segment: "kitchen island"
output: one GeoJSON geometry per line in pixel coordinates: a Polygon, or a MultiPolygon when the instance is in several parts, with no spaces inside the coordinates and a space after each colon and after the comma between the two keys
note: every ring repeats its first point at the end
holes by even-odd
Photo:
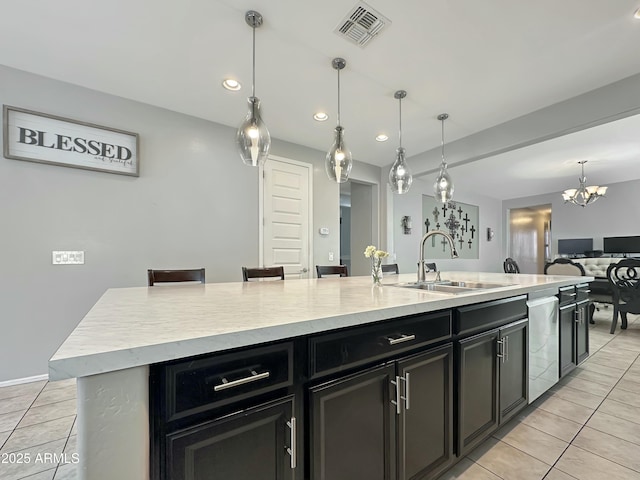
{"type": "Polygon", "coordinates": [[[192,285],[109,289],[74,330],[50,361],[50,380],[78,377],[78,428],[79,478],[95,480],[109,479],[144,480],[149,479],[149,365],[189,357],[307,336],[343,328],[369,325],[395,318],[440,311],[523,295],[550,287],[557,288],[591,281],[592,277],[576,277],[463,272],[442,272],[443,279],[505,284],[503,287],[449,294],[398,287],[392,284],[415,281],[415,274],[385,277],[383,288],[372,287],[370,277],[359,277],[192,285]]]}

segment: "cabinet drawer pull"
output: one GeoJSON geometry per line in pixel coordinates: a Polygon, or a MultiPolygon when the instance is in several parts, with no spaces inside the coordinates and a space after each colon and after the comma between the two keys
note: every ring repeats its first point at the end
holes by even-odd
{"type": "Polygon", "coordinates": [[[585,289],[587,290],[580,290],[580,293],[587,293],[587,294],[591,292],[591,290],[589,289],[585,289]]]}
{"type": "Polygon", "coordinates": [[[286,447],[286,451],[290,456],[290,468],[295,469],[297,465],[297,456],[296,443],[297,439],[296,428],[296,417],[291,417],[290,421],[285,422],[290,429],[290,443],[291,447],[286,447]]]}
{"type": "Polygon", "coordinates": [[[387,337],[387,339],[389,343],[389,345],[394,345],[405,342],[415,340],[416,337],[413,334],[409,335],[402,334],[401,336],[397,338],[387,337]]]}
{"type": "Polygon", "coordinates": [[[572,296],[570,297],[575,297],[577,295],[574,291],[573,293],[563,293],[563,295],[572,296]]]}
{"type": "Polygon", "coordinates": [[[269,378],[270,374],[269,370],[259,374],[253,370],[251,372],[251,376],[231,381],[229,381],[223,377],[222,380],[222,384],[214,386],[214,391],[221,391],[227,389],[232,388],[249,383],[259,380],[269,378]]]}
{"type": "Polygon", "coordinates": [[[509,361],[509,336],[506,336],[505,339],[505,345],[504,343],[505,349],[505,356],[504,361],[507,362],[509,361]]]}

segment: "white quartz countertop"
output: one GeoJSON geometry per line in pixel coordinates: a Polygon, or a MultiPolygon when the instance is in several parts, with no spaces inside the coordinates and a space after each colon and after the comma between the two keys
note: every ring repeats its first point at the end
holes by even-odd
{"type": "Polygon", "coordinates": [[[495,289],[475,291],[453,295],[394,286],[395,283],[415,282],[415,274],[386,275],[383,288],[373,288],[370,276],[358,277],[227,283],[217,283],[108,289],[64,342],[49,362],[49,378],[53,380],[92,375],[181,358],[368,323],[408,315],[433,311],[524,294],[550,287],[558,287],[592,281],[592,277],[582,277],[466,272],[442,272],[442,279],[488,282],[511,285],[495,289]]]}

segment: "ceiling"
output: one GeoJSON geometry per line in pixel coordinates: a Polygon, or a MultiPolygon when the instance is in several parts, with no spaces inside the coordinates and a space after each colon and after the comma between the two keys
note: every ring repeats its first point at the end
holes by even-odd
{"type": "MultiPolygon", "coordinates": [[[[236,127],[246,114],[246,97],[251,94],[251,29],[244,21],[245,12],[253,8],[262,14],[265,22],[256,32],[256,94],[262,101],[264,119],[273,137],[325,151],[331,146],[337,106],[337,75],[330,65],[333,57],[345,57],[348,66],[341,72],[341,114],[347,142],[356,160],[380,166],[392,164],[397,143],[398,101],[393,98],[394,91],[404,88],[409,93],[403,103],[403,144],[409,157],[440,146],[441,132],[437,114],[448,112],[444,140],[450,142],[640,72],[640,22],[632,16],[640,1],[582,0],[540,0],[533,2],[506,0],[368,0],[368,4],[392,22],[363,49],[333,33],[357,1],[331,0],[316,2],[292,0],[113,0],[88,4],[82,0],[39,2],[31,0],[4,0],[0,22],[0,64],[236,127]],[[229,76],[238,79],[244,87],[238,93],[222,89],[221,81],[229,76]],[[322,124],[313,120],[312,113],[325,110],[331,118],[322,124]],[[376,133],[389,134],[389,142],[375,142],[376,133]]],[[[464,177],[485,184],[488,192],[500,185],[503,198],[521,196],[528,182],[539,180],[545,166],[562,161],[562,181],[545,178],[558,191],[575,185],[580,171],[576,162],[587,153],[578,151],[572,135],[551,141],[552,147],[535,146],[451,169],[460,190],[466,186],[464,177]],[[511,186],[495,173],[509,170],[514,178],[511,186]],[[569,154],[553,157],[562,148],[569,154]]],[[[574,137],[590,145],[587,176],[600,183],[619,181],[612,172],[598,172],[597,160],[629,142],[625,155],[639,150],[638,142],[629,135],[614,145],[604,129],[602,135],[574,137]]]]}

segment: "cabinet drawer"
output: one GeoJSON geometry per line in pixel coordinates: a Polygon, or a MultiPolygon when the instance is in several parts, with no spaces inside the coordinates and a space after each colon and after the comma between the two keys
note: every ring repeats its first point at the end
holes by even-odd
{"type": "Polygon", "coordinates": [[[525,295],[463,307],[456,309],[456,315],[454,319],[454,334],[461,335],[468,335],[500,326],[519,319],[526,318],[527,314],[526,296],[525,295]]]}
{"type": "Polygon", "coordinates": [[[576,301],[576,291],[574,286],[570,286],[566,287],[560,287],[558,295],[559,299],[559,305],[561,306],[572,303],[576,301]]]}
{"type": "Polygon", "coordinates": [[[171,421],[206,411],[233,402],[289,386],[293,384],[293,344],[289,342],[265,347],[254,348],[237,352],[181,362],[165,366],[165,419],[171,421]]]}
{"type": "Polygon", "coordinates": [[[450,311],[412,316],[366,327],[359,327],[330,334],[320,335],[309,339],[310,365],[310,378],[314,378],[391,356],[401,352],[405,352],[451,338],[451,318],[450,311]]]}
{"type": "Polygon", "coordinates": [[[586,300],[588,300],[590,291],[590,285],[585,283],[586,284],[579,284],[575,286],[576,296],[576,301],[578,302],[586,300]]]}

